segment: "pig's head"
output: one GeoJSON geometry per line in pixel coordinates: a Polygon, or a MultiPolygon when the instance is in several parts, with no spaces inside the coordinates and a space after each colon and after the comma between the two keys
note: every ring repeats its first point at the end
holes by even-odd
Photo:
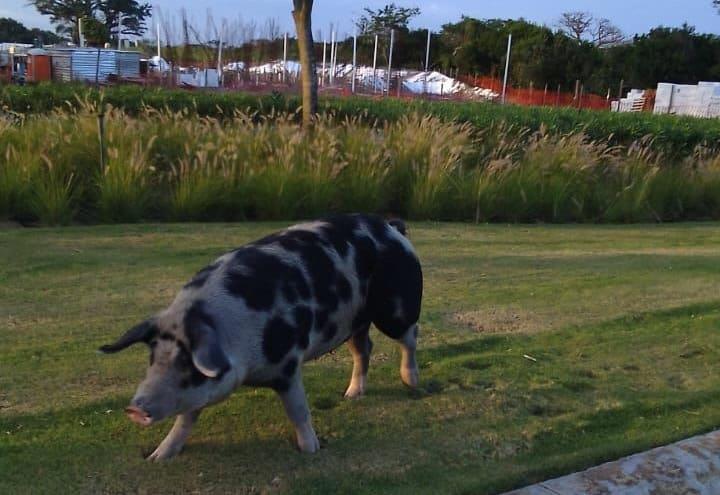
{"type": "Polygon", "coordinates": [[[223,397],[231,391],[234,382],[231,363],[222,348],[211,318],[203,310],[201,305],[193,304],[180,320],[167,315],[149,319],[130,329],[115,342],[100,348],[102,353],[115,353],[137,343],[145,343],[150,349],[150,363],[145,376],[126,411],[131,420],[141,425],[146,426],[175,414],[196,410],[223,397]]]}

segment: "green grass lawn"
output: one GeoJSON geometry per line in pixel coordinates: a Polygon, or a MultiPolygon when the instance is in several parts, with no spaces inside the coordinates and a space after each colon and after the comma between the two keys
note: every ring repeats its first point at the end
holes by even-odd
{"type": "Polygon", "coordinates": [[[205,412],[182,455],[167,464],[148,464],[141,457],[159,443],[170,425],[166,423],[144,430],[128,422],[122,411],[144,373],[148,350],[138,346],[115,356],[100,356],[94,350],[169,302],[191,274],[224,251],[283,226],[276,224],[114,226],[0,230],[0,445],[0,493],[207,493],[496,493],[716,428],[720,423],[720,377],[716,365],[720,356],[720,224],[615,227],[571,226],[483,226],[412,223],[411,235],[424,264],[426,287],[419,353],[422,391],[403,389],[398,376],[399,350],[376,331],[367,397],[350,403],[341,398],[352,368],[349,352],[342,348],[304,367],[305,383],[323,449],[315,456],[299,455],[291,444],[292,432],[278,399],[268,390],[241,389],[227,401],[205,412]]]}

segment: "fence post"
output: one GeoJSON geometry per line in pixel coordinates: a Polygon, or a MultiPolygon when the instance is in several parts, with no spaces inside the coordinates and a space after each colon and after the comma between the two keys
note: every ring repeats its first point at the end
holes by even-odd
{"type": "Polygon", "coordinates": [[[546,104],[547,95],[548,91],[548,84],[546,83],[544,88],[544,92],[543,97],[542,106],[545,106],[546,104]]]}
{"type": "Polygon", "coordinates": [[[556,101],[556,105],[554,106],[559,107],[560,105],[561,85],[562,84],[558,84],[556,101]]]}

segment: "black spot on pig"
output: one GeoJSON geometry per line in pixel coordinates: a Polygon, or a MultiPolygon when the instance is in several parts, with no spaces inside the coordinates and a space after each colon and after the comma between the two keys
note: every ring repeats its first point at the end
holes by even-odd
{"type": "Polygon", "coordinates": [[[294,309],[293,313],[298,336],[298,344],[301,349],[306,349],[309,344],[309,334],[313,326],[313,313],[307,306],[299,306],[294,309]]]}
{"type": "Polygon", "coordinates": [[[295,345],[297,342],[297,330],[280,317],[274,317],[266,325],[263,334],[262,346],[264,355],[270,363],[279,363],[295,345]]]}
{"type": "Polygon", "coordinates": [[[233,266],[228,270],[224,280],[225,289],[231,294],[244,300],[249,308],[258,311],[268,311],[275,303],[275,297],[278,289],[282,290],[283,296],[290,302],[295,302],[298,298],[307,299],[311,296],[310,287],[299,267],[290,265],[275,255],[268,253],[257,247],[247,247],[236,251],[233,262],[233,266]]]}

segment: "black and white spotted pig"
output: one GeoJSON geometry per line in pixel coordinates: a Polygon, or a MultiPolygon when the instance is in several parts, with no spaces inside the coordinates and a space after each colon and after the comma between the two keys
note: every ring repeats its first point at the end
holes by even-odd
{"type": "Polygon", "coordinates": [[[371,323],[401,345],[402,357],[400,372],[403,383],[413,388],[418,384],[418,373],[415,354],[423,282],[420,264],[399,220],[388,223],[377,216],[347,215],[295,226],[225,254],[200,272],[183,288],[168,308],[125,333],[116,343],[100,348],[104,353],[114,353],[142,341],[151,349],[149,370],[126,411],[131,420],[145,426],[177,414],[173,428],[148,459],[161,460],[178,454],[202,408],[226,398],[238,385],[269,386],[279,394],[296,431],[299,448],[305,452],[316,452],[319,448],[301,378],[301,364],[329,352],[347,341],[355,363],[345,397],[354,398],[364,394],[372,343],[368,334],[371,323]]]}

